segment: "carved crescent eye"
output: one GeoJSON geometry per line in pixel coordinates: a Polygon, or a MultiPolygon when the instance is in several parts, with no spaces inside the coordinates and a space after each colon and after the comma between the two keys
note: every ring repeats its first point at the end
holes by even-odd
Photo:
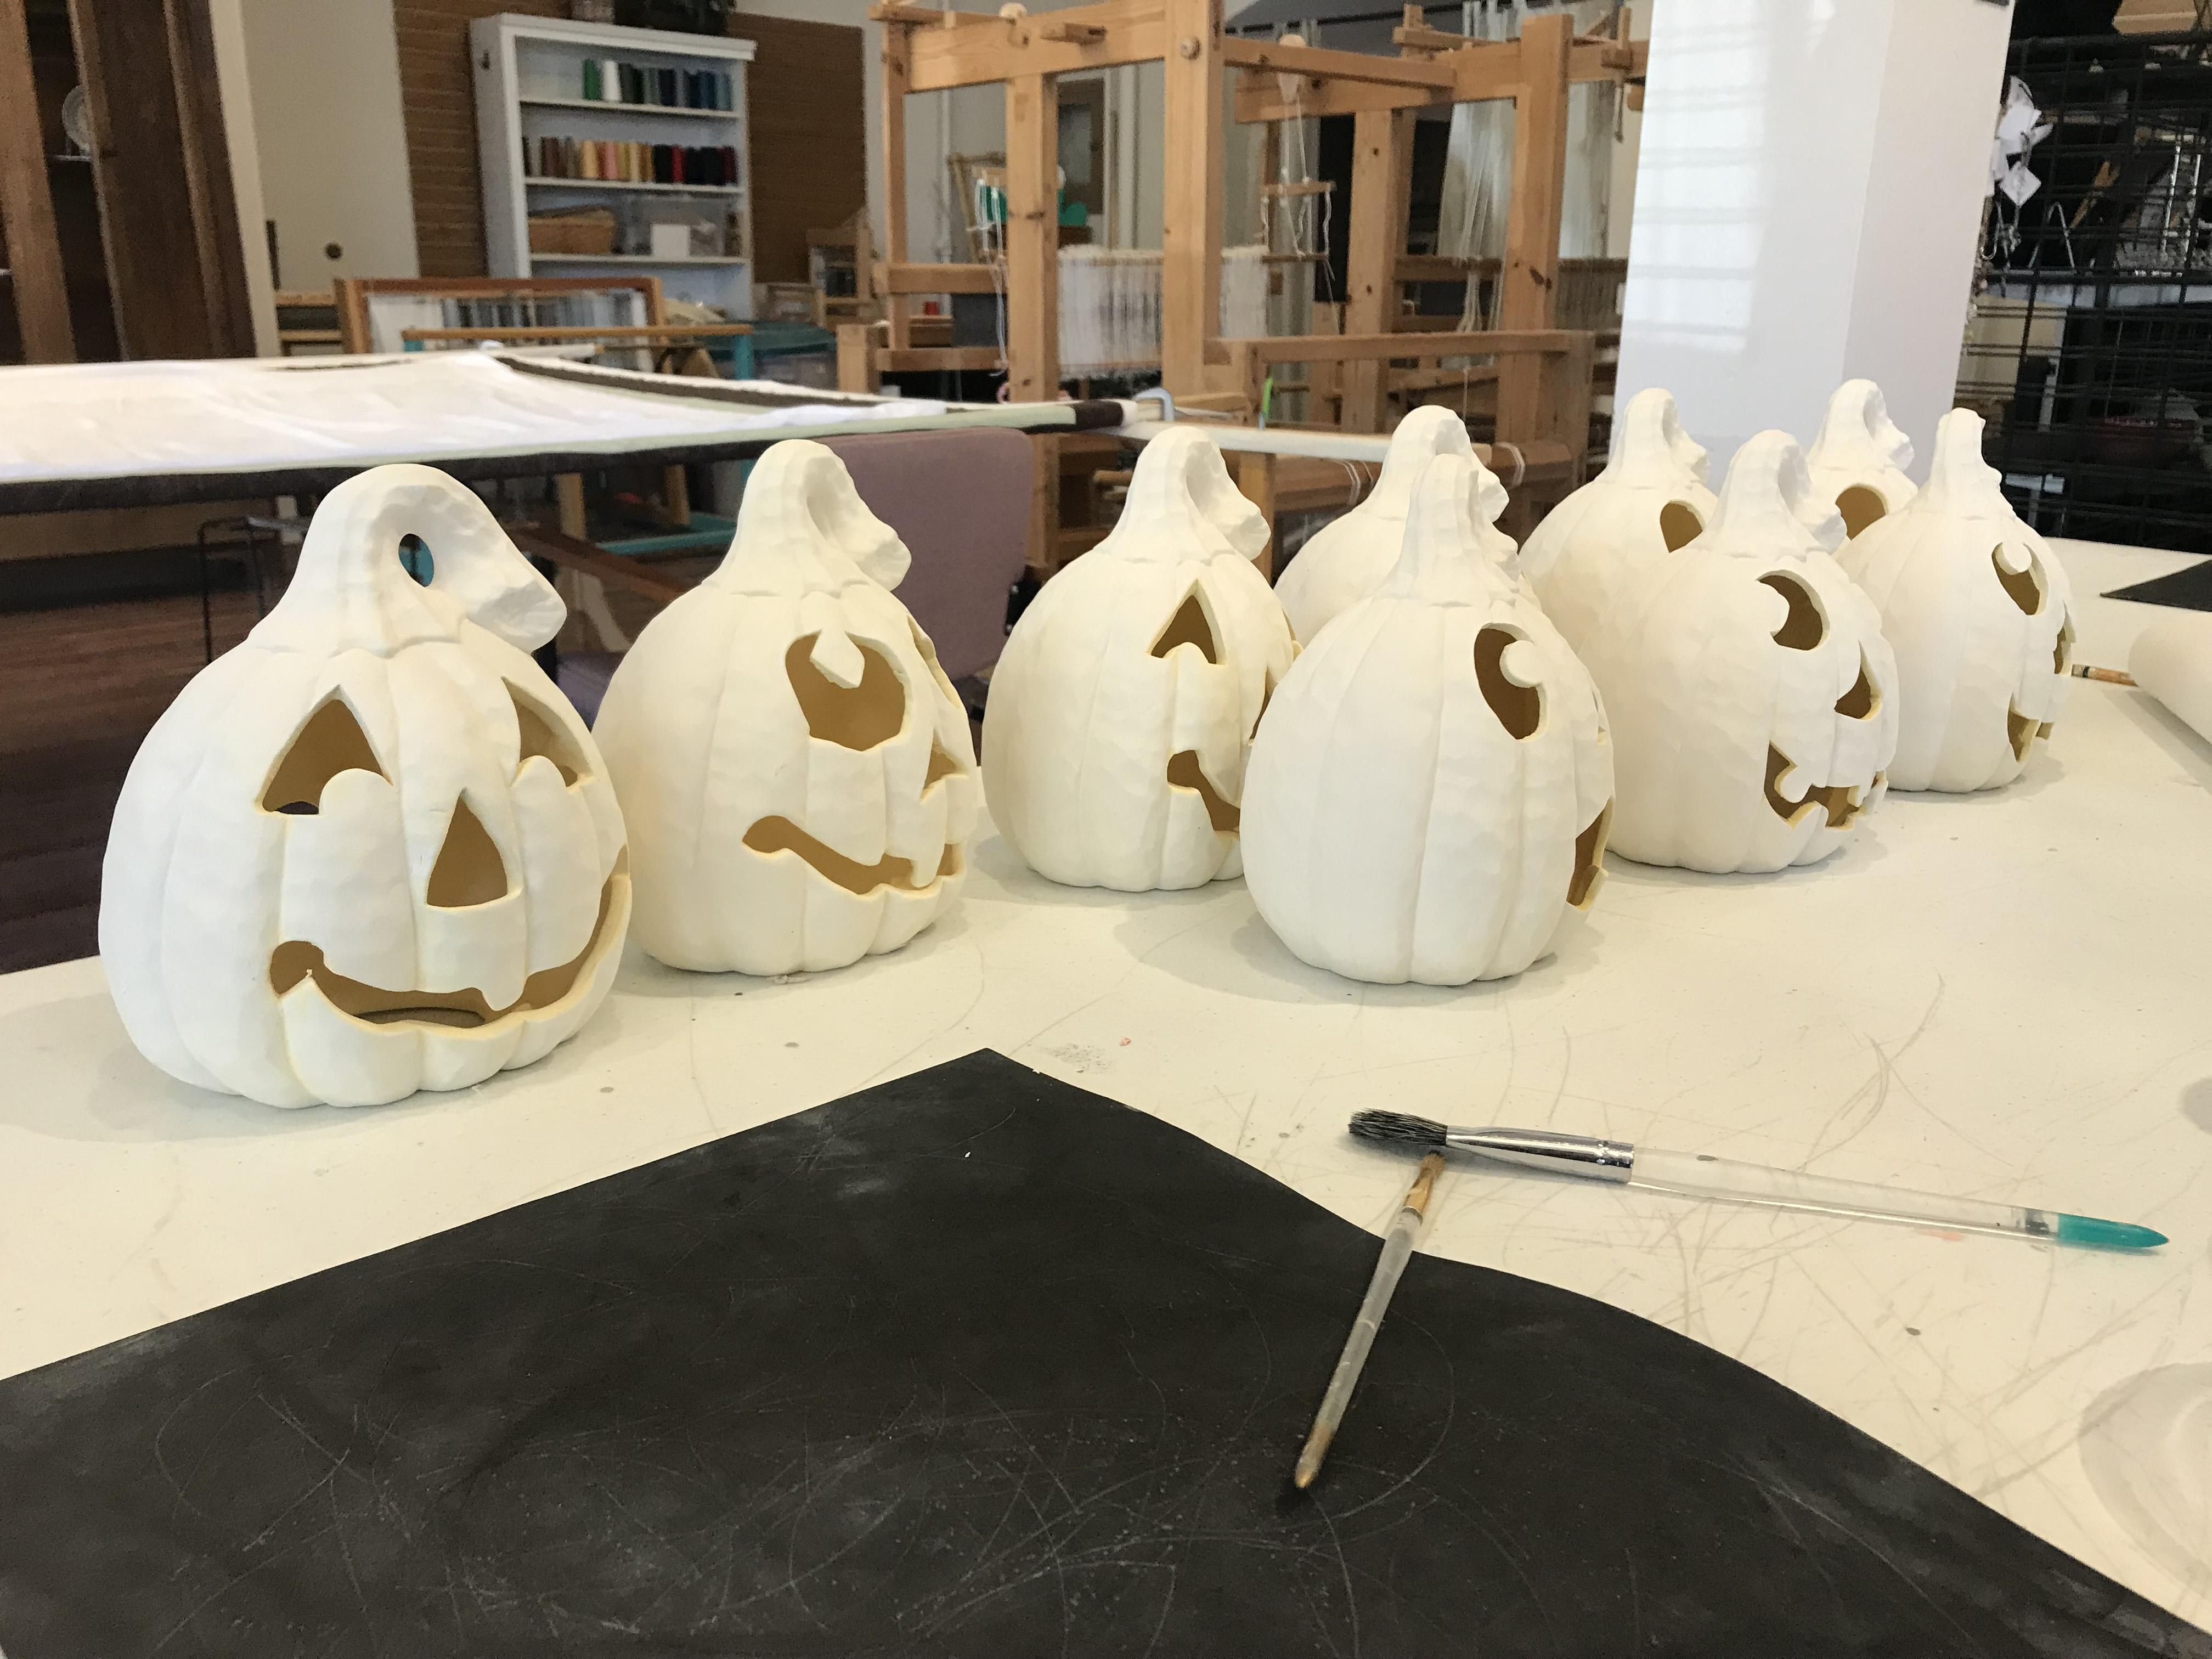
{"type": "Polygon", "coordinates": [[[1778,570],[1762,576],[1759,580],[1783,597],[1790,607],[1782,626],[1772,635],[1777,643],[1792,650],[1810,651],[1819,645],[1826,633],[1826,621],[1817,599],[1800,579],[1778,570]]]}
{"type": "Polygon", "coordinates": [[[1494,625],[1480,629],[1474,647],[1474,658],[1480,689],[1503,727],[1517,740],[1531,737],[1541,724],[1542,695],[1539,686],[1522,684],[1510,676],[1504,660],[1508,648],[1521,642],[1515,634],[1494,625]]]}
{"type": "Polygon", "coordinates": [[[1992,566],[2007,594],[2024,614],[2033,617],[2041,610],[2044,599],[2044,583],[2039,564],[2032,550],[2022,550],[2026,556],[2026,566],[2018,572],[2008,571],[2002,558],[2002,543],[1992,549],[1992,566]]]}

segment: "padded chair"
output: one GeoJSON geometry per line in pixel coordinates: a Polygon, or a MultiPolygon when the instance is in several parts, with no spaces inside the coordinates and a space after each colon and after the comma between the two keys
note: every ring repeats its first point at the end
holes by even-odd
{"type": "Polygon", "coordinates": [[[958,683],[994,665],[1004,647],[1009,593],[1024,569],[1033,476],[1030,440],[1005,428],[836,436],[821,441],[843,460],[864,502],[902,538],[912,555],[911,568],[896,592],[933,642],[946,676],[958,683]]]}

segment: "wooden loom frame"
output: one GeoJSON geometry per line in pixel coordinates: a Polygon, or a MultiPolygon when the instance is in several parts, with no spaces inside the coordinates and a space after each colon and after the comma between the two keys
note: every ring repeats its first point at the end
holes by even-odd
{"type": "MultiPolygon", "coordinates": [[[[1612,36],[1577,40],[1566,13],[1527,18],[1519,40],[1492,43],[1428,29],[1408,5],[1396,58],[1243,39],[1224,34],[1221,0],[1100,0],[1054,13],[1005,17],[892,3],[872,5],[869,16],[883,27],[884,260],[875,273],[889,338],[854,325],[840,330],[840,383],[848,390],[874,391],[884,373],[999,368],[995,347],[921,348],[913,343],[911,295],[1006,293],[1007,397],[1038,402],[1059,396],[1056,81],[1060,75],[1157,59],[1165,77],[1161,380],[1181,404],[1254,418],[1259,411],[1255,363],[1326,361],[1342,364],[1344,428],[1380,432],[1394,382],[1390,362],[1479,355],[1496,359],[1497,432],[1522,465],[1570,489],[1581,481],[1589,416],[1591,337],[1553,329],[1568,143],[1568,90],[1575,82],[1639,80],[1646,48],[1627,40],[1625,10],[1612,36]],[[1234,118],[1249,124],[1352,113],[1355,135],[1344,333],[1234,341],[1218,335],[1222,204],[1223,70],[1241,68],[1234,118]],[[1439,260],[1407,256],[1404,246],[1415,109],[1502,98],[1515,104],[1515,153],[1497,330],[1476,334],[1399,333],[1397,299],[1404,282],[1434,279],[1439,260]],[[908,94],[997,82],[1006,90],[1006,265],[908,262],[904,102],[908,94]]],[[[1255,499],[1273,495],[1272,467],[1258,463],[1239,473],[1255,499]]],[[[1058,485],[1051,440],[1039,441],[1039,490],[1058,485]]],[[[1038,524],[1032,549],[1049,545],[1050,526],[1038,524]]]]}

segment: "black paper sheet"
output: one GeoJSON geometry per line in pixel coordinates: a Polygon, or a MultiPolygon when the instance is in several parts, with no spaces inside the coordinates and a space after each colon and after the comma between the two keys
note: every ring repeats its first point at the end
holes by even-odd
{"type": "Polygon", "coordinates": [[[2211,1641],[1787,1389],[1696,1342],[1589,1299],[1492,1271],[1415,1257],[1319,1486],[1292,1498],[1286,1476],[1376,1259],[1377,1241],[1243,1164],[1151,1118],[983,1054],[342,1267],[0,1383],[0,1648],[16,1659],[399,1656],[1809,1656],[2212,1655],[2211,1641]]]}

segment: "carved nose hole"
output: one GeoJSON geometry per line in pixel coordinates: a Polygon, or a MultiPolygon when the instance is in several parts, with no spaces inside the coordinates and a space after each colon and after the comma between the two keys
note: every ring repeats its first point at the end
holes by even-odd
{"type": "Polygon", "coordinates": [[[1194,588],[1188,592],[1151,648],[1150,655],[1164,659],[1176,647],[1187,644],[1195,647],[1208,663],[1218,663],[1219,659],[1213,633],[1198,591],[1194,588]]]}
{"type": "Polygon", "coordinates": [[[1837,713],[1852,720],[1864,720],[1871,717],[1880,707],[1881,700],[1869,675],[1864,656],[1862,652],[1858,675],[1853,684],[1834,705],[1837,713]]]}
{"type": "Polygon", "coordinates": [[[1783,624],[1772,635],[1777,643],[1795,650],[1811,650],[1820,644],[1826,631],[1825,618],[1816,599],[1808,587],[1796,577],[1779,572],[1771,572],[1759,580],[1783,597],[1790,607],[1783,624]]]}
{"type": "Polygon", "coordinates": [[[1518,740],[1531,737],[1540,724],[1542,706],[1540,689],[1519,684],[1507,676],[1502,660],[1506,647],[1516,642],[1516,636],[1502,628],[1486,627],[1479,632],[1474,647],[1474,665],[1481,693],[1507,732],[1518,740]]]}
{"type": "Polygon", "coordinates": [[[495,844],[465,799],[458,800],[428,885],[427,903],[434,908],[460,908],[483,904],[504,897],[507,890],[507,872],[495,844]]]}
{"type": "Polygon", "coordinates": [[[1845,489],[1837,496],[1835,505],[1843,520],[1848,538],[1853,538],[1887,515],[1887,502],[1880,492],[1867,485],[1854,485],[1845,489]]]}
{"type": "Polygon", "coordinates": [[[429,586],[434,576],[434,558],[428,546],[420,537],[410,533],[402,538],[398,550],[399,561],[410,577],[420,585],[429,586]]]}
{"type": "Polygon", "coordinates": [[[787,673],[812,736],[857,751],[872,748],[896,737],[904,723],[905,689],[891,663],[878,652],[857,640],[853,641],[864,663],[860,684],[848,689],[834,684],[811,659],[819,635],[810,635],[796,640],[787,651],[787,673]]]}
{"type": "Polygon", "coordinates": [[[313,815],[319,811],[320,794],[331,779],[343,770],[359,769],[386,776],[356,715],[340,698],[333,696],[313,711],[298,730],[265,786],[260,803],[263,811],[296,815],[313,815]]]}
{"type": "Polygon", "coordinates": [[[1704,524],[1698,514],[1687,502],[1671,500],[1661,508],[1659,524],[1662,535],[1668,551],[1679,550],[1703,532],[1704,524]]]}
{"type": "Polygon", "coordinates": [[[2001,558],[2002,548],[2001,544],[1992,549],[1992,564],[2000,582],[2016,606],[2026,615],[2034,616],[2041,610],[2044,597],[2042,578],[2039,562],[2032,551],[2027,552],[2026,567],[2017,573],[2006,570],[2001,558]]]}

